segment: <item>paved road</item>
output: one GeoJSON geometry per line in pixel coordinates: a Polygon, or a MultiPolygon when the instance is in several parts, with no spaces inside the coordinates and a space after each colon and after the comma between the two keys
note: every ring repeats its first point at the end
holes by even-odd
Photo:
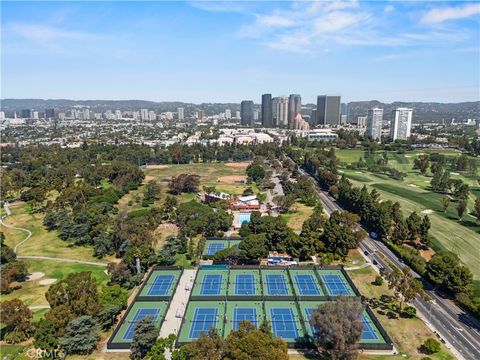
{"type": "MultiPolygon", "coordinates": [[[[426,290],[426,292],[434,301],[427,302],[418,296],[413,302],[419,314],[426,322],[435,328],[441,338],[451,345],[451,350],[455,353],[457,357],[469,360],[476,360],[480,359],[480,322],[457,306],[453,301],[442,296],[442,294],[432,290],[426,290]]],[[[368,237],[359,244],[361,251],[368,253],[369,259],[374,260],[387,271],[391,270],[390,263],[399,268],[406,266],[385,244],[368,237]]],[[[329,215],[334,211],[343,211],[340,205],[327,193],[321,190],[314,179],[311,177],[314,182],[317,191],[317,195],[329,215]]],[[[411,269],[412,274],[417,278],[422,277],[411,269]]],[[[302,168],[301,173],[309,176],[302,168]]]]}

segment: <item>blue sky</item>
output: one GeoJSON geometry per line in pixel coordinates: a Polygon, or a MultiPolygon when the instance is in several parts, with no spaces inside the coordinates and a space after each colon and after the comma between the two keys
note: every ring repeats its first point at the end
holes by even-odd
{"type": "Polygon", "coordinates": [[[1,98],[132,99],[142,99],[158,101],[213,102],[238,102],[244,98],[259,102],[262,93],[283,94],[300,93],[304,102],[313,102],[318,94],[341,94],[343,101],[376,99],[382,101],[431,101],[450,102],[480,100],[480,2],[325,1],[317,2],[9,2],[1,1],[1,42],[1,98]]]}

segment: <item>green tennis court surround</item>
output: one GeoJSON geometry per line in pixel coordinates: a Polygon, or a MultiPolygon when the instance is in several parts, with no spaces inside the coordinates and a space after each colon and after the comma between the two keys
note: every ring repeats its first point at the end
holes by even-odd
{"type": "Polygon", "coordinates": [[[168,297],[172,296],[175,290],[176,285],[179,279],[181,272],[180,270],[154,270],[148,278],[145,283],[139,295],[140,297],[149,296],[159,296],[168,297]]]}
{"type": "Polygon", "coordinates": [[[179,343],[187,343],[198,338],[201,332],[209,333],[208,332],[211,327],[215,328],[222,337],[223,331],[225,315],[225,302],[223,301],[215,302],[217,301],[190,301],[186,310],[177,341],[179,343]]]}
{"type": "Polygon", "coordinates": [[[136,301],[126,314],[123,321],[119,326],[118,330],[115,334],[112,339],[114,343],[123,343],[130,344],[133,339],[133,334],[136,323],[143,318],[151,315],[153,322],[156,326],[160,326],[161,322],[162,322],[168,307],[168,302],[164,301],[159,302],[149,301],[136,301]]]}

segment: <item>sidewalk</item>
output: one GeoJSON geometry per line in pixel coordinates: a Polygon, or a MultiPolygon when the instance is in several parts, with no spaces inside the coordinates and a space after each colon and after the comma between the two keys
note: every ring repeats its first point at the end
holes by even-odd
{"type": "Polygon", "coordinates": [[[186,307],[197,271],[196,269],[185,269],[180,279],[166,315],[160,331],[160,337],[166,338],[169,334],[173,333],[178,336],[179,329],[186,309],[186,307]],[[181,313],[181,318],[176,317],[177,312],[181,313]]]}

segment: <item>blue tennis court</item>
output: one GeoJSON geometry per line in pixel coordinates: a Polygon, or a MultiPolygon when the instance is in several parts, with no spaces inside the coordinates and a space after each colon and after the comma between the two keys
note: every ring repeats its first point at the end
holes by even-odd
{"type": "Polygon", "coordinates": [[[208,334],[210,328],[215,327],[217,322],[217,308],[197,308],[193,319],[192,324],[189,335],[189,339],[195,339],[199,338],[202,332],[208,334]]]}
{"type": "Polygon", "coordinates": [[[255,294],[255,279],[253,274],[237,274],[236,276],[235,287],[235,294],[238,295],[251,295],[255,294]]]}
{"type": "Polygon", "coordinates": [[[159,314],[160,309],[138,309],[133,319],[131,320],[127,330],[124,335],[123,339],[126,340],[133,340],[135,327],[136,323],[141,320],[149,316],[153,317],[153,322],[156,322],[159,314]]]}
{"type": "Polygon", "coordinates": [[[200,293],[203,295],[219,295],[220,293],[222,282],[222,274],[206,274],[203,279],[203,281],[200,293]]]}
{"type": "Polygon", "coordinates": [[[214,255],[219,251],[224,249],[225,247],[223,243],[210,243],[208,246],[207,255],[213,256],[214,255]]]}
{"type": "Polygon", "coordinates": [[[281,338],[294,339],[298,337],[298,331],[295,318],[292,309],[288,308],[272,308],[271,311],[272,328],[275,335],[276,336],[281,338]]]}
{"type": "Polygon", "coordinates": [[[345,282],[345,281],[340,275],[336,274],[321,274],[321,277],[330,295],[334,296],[345,295],[352,295],[350,290],[345,282]]]}
{"type": "Polygon", "coordinates": [[[172,275],[157,275],[153,283],[150,287],[147,293],[149,295],[159,296],[163,295],[167,295],[173,282],[175,277],[172,275]]]}
{"type": "Polygon", "coordinates": [[[257,326],[257,316],[256,309],[254,308],[235,308],[234,311],[234,317],[233,322],[234,322],[233,326],[234,330],[237,330],[241,322],[247,320],[251,322],[254,326],[257,326]]]}
{"type": "Polygon", "coordinates": [[[361,336],[361,340],[376,340],[379,338],[378,337],[372,325],[370,320],[364,315],[362,315],[362,319],[363,328],[361,336]]]}
{"type": "Polygon", "coordinates": [[[267,274],[266,277],[267,287],[269,296],[270,295],[288,295],[288,290],[286,282],[284,276],[279,274],[267,274]]]}
{"type": "Polygon", "coordinates": [[[320,295],[320,291],[314,278],[311,274],[295,274],[294,278],[296,282],[301,295],[320,295]]]}

